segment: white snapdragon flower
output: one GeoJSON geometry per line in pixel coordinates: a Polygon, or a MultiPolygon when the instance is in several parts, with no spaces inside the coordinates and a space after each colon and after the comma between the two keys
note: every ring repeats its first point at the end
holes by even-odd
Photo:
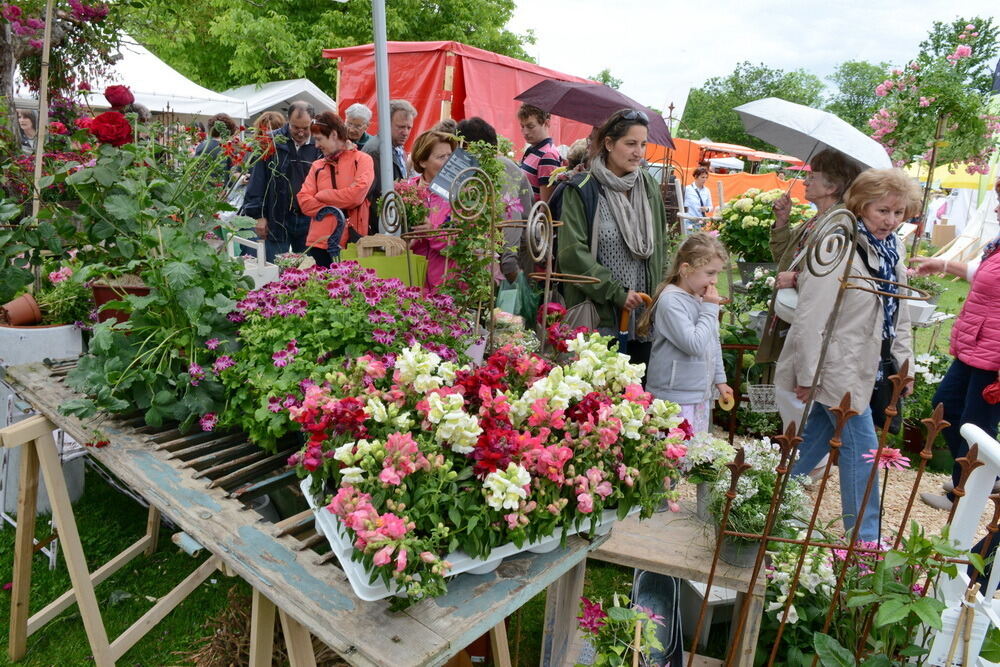
{"type": "Polygon", "coordinates": [[[364,482],[365,478],[363,468],[359,467],[345,467],[340,470],[341,478],[342,483],[357,484],[364,482]]]}
{"type": "Polygon", "coordinates": [[[499,510],[503,509],[516,510],[522,500],[527,499],[527,493],[524,487],[530,485],[531,477],[527,470],[511,461],[505,472],[496,471],[488,474],[485,479],[483,484],[487,502],[493,509],[499,510]]]}
{"type": "Polygon", "coordinates": [[[641,437],[640,430],[643,426],[643,422],[645,417],[645,410],[642,406],[630,401],[623,401],[612,406],[612,414],[622,421],[622,435],[626,438],[638,441],[641,437]]]}
{"type": "Polygon", "coordinates": [[[679,426],[682,421],[680,414],[680,407],[678,404],[660,399],[654,399],[651,404],[648,411],[650,416],[650,425],[660,430],[665,431],[679,426]]]}
{"type": "Polygon", "coordinates": [[[335,449],[334,455],[334,459],[346,465],[352,464],[356,459],[353,450],[356,443],[354,442],[348,442],[335,449]]]}
{"type": "Polygon", "coordinates": [[[444,384],[450,385],[454,383],[456,376],[457,367],[455,363],[451,362],[445,362],[440,364],[437,370],[437,374],[441,379],[444,384]]]}
{"type": "Polygon", "coordinates": [[[396,360],[395,369],[399,374],[400,382],[404,384],[412,384],[419,375],[431,375],[441,362],[441,358],[436,354],[414,344],[400,353],[396,360]]]}
{"type": "Polygon", "coordinates": [[[429,406],[428,419],[431,423],[436,424],[435,437],[438,443],[448,443],[453,451],[464,454],[472,452],[482,430],[477,419],[463,411],[464,400],[461,394],[451,394],[443,397],[439,394],[431,394],[428,400],[429,406]]]}
{"type": "Polygon", "coordinates": [[[426,393],[439,388],[442,386],[442,381],[440,377],[427,373],[421,373],[413,379],[412,385],[415,390],[420,393],[426,393]]]}
{"type": "Polygon", "coordinates": [[[388,421],[389,417],[385,404],[377,396],[372,396],[367,399],[366,405],[368,414],[378,423],[385,423],[388,421]]]}

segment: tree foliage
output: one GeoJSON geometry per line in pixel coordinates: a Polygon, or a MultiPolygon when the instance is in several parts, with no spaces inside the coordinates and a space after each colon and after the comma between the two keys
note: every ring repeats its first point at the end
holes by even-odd
{"type": "MultiPolygon", "coordinates": [[[[370,0],[336,3],[329,0],[270,0],[263,2],[241,0],[134,0],[127,19],[132,35],[176,69],[201,85],[217,90],[244,84],[307,77],[327,92],[335,89],[335,65],[321,56],[322,49],[359,45],[373,42],[372,9],[370,0]]],[[[527,60],[522,44],[534,42],[533,34],[519,35],[504,29],[514,10],[515,0],[441,0],[431,3],[420,0],[396,0],[386,4],[387,39],[401,41],[451,40],[527,60]]]]}
{"type": "Polygon", "coordinates": [[[881,106],[879,98],[875,92],[876,87],[886,78],[889,68],[888,63],[875,64],[864,61],[846,61],[838,65],[833,74],[826,78],[836,88],[827,100],[826,109],[865,133],[869,133],[870,129],[868,121],[881,106]]]}
{"type": "Polygon", "coordinates": [[[623,82],[623,80],[613,76],[609,68],[605,68],[595,76],[591,77],[592,80],[596,81],[616,90],[620,89],[623,82]]]}
{"type": "Polygon", "coordinates": [[[898,166],[908,163],[918,156],[929,160],[936,145],[935,157],[939,163],[966,162],[968,173],[988,174],[990,161],[996,150],[994,142],[1000,131],[1000,116],[990,112],[992,77],[990,66],[1000,48],[997,29],[991,18],[974,17],[947,23],[935,22],[927,39],[921,43],[919,54],[902,68],[896,69],[875,89],[883,103],[869,121],[873,138],[881,142],[898,166]]]}
{"type": "Polygon", "coordinates": [[[718,142],[734,143],[764,150],[775,150],[772,146],[746,133],[734,108],[745,103],[766,97],[777,97],[804,105],[817,107],[821,105],[824,85],[818,77],[801,69],[787,72],[747,61],[737,65],[735,71],[724,77],[709,78],[702,87],[691,90],[680,125],[679,136],[696,139],[706,137],[718,142]]]}
{"type": "Polygon", "coordinates": [[[971,43],[974,39],[977,46],[968,57],[964,58],[962,63],[970,89],[987,94],[992,90],[993,73],[992,69],[1000,44],[1000,33],[992,18],[983,19],[979,17],[969,19],[958,17],[950,23],[935,21],[926,39],[921,42],[918,60],[924,63],[947,58],[961,42],[971,43]],[[965,40],[957,40],[956,35],[966,34],[965,40]],[[965,27],[972,25],[974,30],[965,31],[965,27]]]}

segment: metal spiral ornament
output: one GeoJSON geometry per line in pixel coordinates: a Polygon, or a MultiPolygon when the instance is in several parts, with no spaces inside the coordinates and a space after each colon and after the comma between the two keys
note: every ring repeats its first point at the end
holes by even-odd
{"type": "Polygon", "coordinates": [[[477,167],[470,167],[461,171],[455,178],[450,188],[449,197],[452,218],[464,222],[474,221],[484,215],[488,215],[493,218],[491,208],[494,201],[494,191],[492,183],[488,175],[481,169],[477,167]]]}
{"type": "Polygon", "coordinates": [[[857,218],[847,209],[837,209],[824,215],[809,234],[809,242],[805,250],[805,264],[809,272],[816,277],[826,276],[842,265],[843,261],[853,255],[857,241],[857,218]]]}
{"type": "Polygon", "coordinates": [[[379,219],[384,233],[394,235],[401,232],[405,233],[408,228],[408,224],[405,207],[402,197],[396,191],[390,191],[382,197],[379,219]]]}
{"type": "Polygon", "coordinates": [[[529,212],[526,224],[526,242],[531,257],[534,262],[540,264],[545,264],[554,248],[554,233],[555,224],[552,218],[551,210],[546,202],[540,201],[533,205],[529,212]]]}

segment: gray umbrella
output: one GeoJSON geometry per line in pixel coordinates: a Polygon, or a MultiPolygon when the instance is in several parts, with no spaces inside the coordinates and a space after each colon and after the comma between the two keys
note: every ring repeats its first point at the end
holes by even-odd
{"type": "Polygon", "coordinates": [[[876,141],[833,114],[778,98],[770,97],[743,104],[734,109],[739,115],[747,132],[777,147],[784,152],[806,161],[825,148],[833,148],[843,153],[864,168],[892,168],[892,163],[885,149],[876,141]]]}

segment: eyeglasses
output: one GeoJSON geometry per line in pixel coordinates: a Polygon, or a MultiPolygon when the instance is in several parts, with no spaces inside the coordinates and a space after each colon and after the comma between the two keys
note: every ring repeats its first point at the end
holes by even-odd
{"type": "Polygon", "coordinates": [[[642,111],[633,109],[627,109],[621,112],[620,120],[629,121],[637,121],[644,125],[649,125],[649,119],[646,113],[642,111]]]}

